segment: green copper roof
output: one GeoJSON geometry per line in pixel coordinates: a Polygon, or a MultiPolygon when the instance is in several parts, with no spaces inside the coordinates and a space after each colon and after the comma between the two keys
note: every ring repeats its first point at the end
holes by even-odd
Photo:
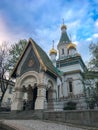
{"type": "Polygon", "coordinates": [[[41,60],[46,68],[46,70],[45,71],[53,75],[53,76],[61,78],[61,75],[64,74],[60,71],[54,66],[49,58],[45,52],[40,46],[36,44],[34,40],[30,38],[29,42],[28,43],[21,56],[20,57],[20,58],[14,68],[11,74],[12,75],[10,76],[15,78],[16,76],[16,72],[18,65],[19,67],[20,62],[22,59],[22,58],[24,55],[30,43],[31,43],[33,48],[36,48],[33,50],[36,50],[38,54],[39,55],[41,60]]]}
{"type": "Polygon", "coordinates": [[[62,74],[62,72],[57,69],[53,64],[43,49],[39,46],[31,39],[33,42],[37,50],[37,51],[39,54],[43,62],[48,69],[49,70],[55,74],[57,74],[55,75],[60,77],[62,74]]]}
{"type": "Polygon", "coordinates": [[[62,32],[61,35],[60,40],[58,45],[66,44],[70,43],[70,40],[68,36],[66,31],[62,32]]]}

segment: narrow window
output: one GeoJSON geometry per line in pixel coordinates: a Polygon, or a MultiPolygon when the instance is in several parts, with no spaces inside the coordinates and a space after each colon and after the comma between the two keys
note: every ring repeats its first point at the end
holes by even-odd
{"type": "Polygon", "coordinates": [[[64,53],[64,49],[62,49],[62,56],[64,53]]]}
{"type": "Polygon", "coordinates": [[[58,99],[60,96],[60,85],[58,85],[58,99]]]}
{"type": "Polygon", "coordinates": [[[72,83],[72,81],[69,81],[69,92],[73,92],[72,83]]]}

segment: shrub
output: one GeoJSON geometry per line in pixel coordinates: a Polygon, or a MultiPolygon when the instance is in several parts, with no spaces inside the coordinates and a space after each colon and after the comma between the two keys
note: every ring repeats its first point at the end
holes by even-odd
{"type": "Polygon", "coordinates": [[[69,101],[68,103],[67,101],[67,105],[62,109],[67,110],[76,110],[76,102],[69,101]]]}

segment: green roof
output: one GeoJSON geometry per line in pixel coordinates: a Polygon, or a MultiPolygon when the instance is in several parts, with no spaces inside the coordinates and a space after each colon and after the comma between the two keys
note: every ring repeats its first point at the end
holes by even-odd
{"type": "Polygon", "coordinates": [[[67,44],[71,42],[68,36],[66,31],[62,32],[59,43],[58,45],[67,44]]]}
{"type": "MultiPolygon", "coordinates": [[[[35,50],[36,50],[38,55],[36,56],[40,57],[40,58],[42,62],[46,68],[46,70],[44,70],[55,76],[56,77],[57,77],[61,78],[62,72],[57,69],[53,64],[43,49],[37,44],[36,43],[33,39],[30,38],[30,39],[27,45],[19,59],[13,70],[11,74],[11,77],[16,77],[15,74],[16,76],[16,72],[18,65],[19,67],[19,64],[27,49],[30,43],[31,43],[33,48],[35,48],[35,50]]],[[[39,62],[41,63],[40,60],[39,62]]]]}
{"type": "Polygon", "coordinates": [[[37,45],[39,44],[34,43],[36,42],[31,39],[33,42],[37,50],[37,51],[39,54],[44,64],[48,69],[48,71],[52,72],[58,76],[60,77],[62,74],[62,72],[57,69],[53,64],[49,58],[44,50],[39,46],[37,45]]]}

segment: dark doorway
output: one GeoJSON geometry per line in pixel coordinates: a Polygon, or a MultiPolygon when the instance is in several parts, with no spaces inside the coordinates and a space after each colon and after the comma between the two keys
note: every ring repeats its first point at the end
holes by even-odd
{"type": "Polygon", "coordinates": [[[23,104],[23,110],[34,110],[35,108],[35,104],[37,96],[37,89],[38,89],[36,84],[35,84],[33,89],[30,84],[28,87],[27,94],[28,94],[27,101],[24,101],[23,104]]]}
{"type": "Polygon", "coordinates": [[[47,105],[47,109],[53,109],[53,90],[50,88],[49,87],[47,91],[46,89],[46,97],[47,105]]]}
{"type": "Polygon", "coordinates": [[[37,96],[37,89],[38,89],[36,85],[35,88],[33,90],[33,96],[32,107],[33,111],[35,107],[35,103],[37,96]]]}
{"type": "Polygon", "coordinates": [[[46,90],[46,100],[48,103],[48,90],[46,90]]]}

